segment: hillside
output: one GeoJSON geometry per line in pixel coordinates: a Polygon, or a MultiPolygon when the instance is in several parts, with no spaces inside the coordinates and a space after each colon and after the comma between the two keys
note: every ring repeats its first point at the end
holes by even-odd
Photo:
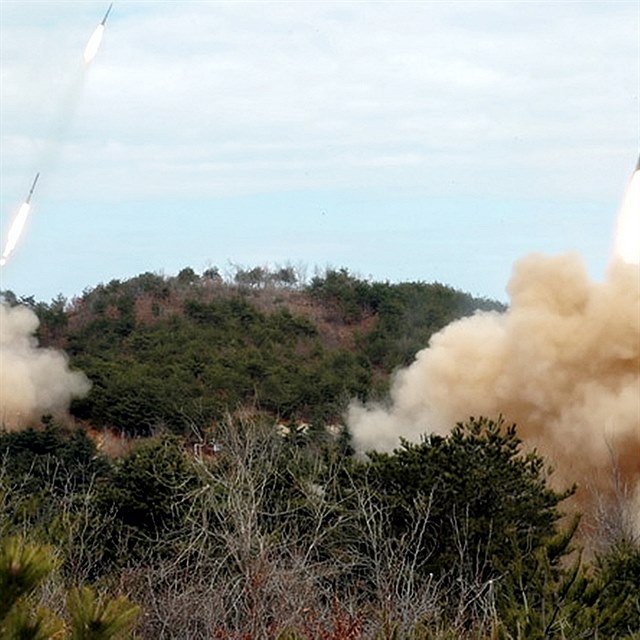
{"type": "MultiPolygon", "coordinates": [[[[200,275],[186,267],[175,278],[146,273],[122,282],[115,280],[85,291],[81,296],[70,301],[58,299],[49,304],[22,299],[40,318],[39,338],[42,345],[65,349],[73,366],[83,371],[93,384],[89,396],[72,404],[71,415],[95,427],[107,427],[134,435],[147,435],[161,427],[178,434],[206,428],[211,422],[243,409],[267,414],[280,421],[330,424],[339,420],[349,400],[379,398],[387,391],[390,374],[398,367],[408,364],[434,333],[453,320],[480,310],[501,310],[500,303],[474,297],[441,284],[372,282],[352,275],[346,270],[329,270],[305,284],[293,268],[287,267],[272,271],[261,267],[237,270],[225,279],[213,268],[200,275]]],[[[4,297],[9,302],[19,302],[9,291],[4,297]]]]}

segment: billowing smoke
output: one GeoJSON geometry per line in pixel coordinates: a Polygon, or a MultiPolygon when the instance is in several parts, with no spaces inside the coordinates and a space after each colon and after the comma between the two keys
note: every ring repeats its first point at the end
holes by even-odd
{"type": "Polygon", "coordinates": [[[7,428],[19,428],[44,413],[55,413],[67,409],[72,398],[84,396],[90,388],[90,383],[82,372],[70,371],[66,355],[56,350],[39,348],[34,334],[38,326],[38,319],[32,311],[25,307],[9,307],[0,303],[0,424],[7,428]]]}
{"type": "Polygon", "coordinates": [[[617,259],[603,283],[591,282],[578,255],[548,257],[536,254],[517,261],[508,289],[512,305],[505,313],[483,313],[452,323],[434,337],[410,367],[398,373],[392,385],[390,403],[385,406],[352,405],[348,421],[358,449],[390,450],[398,446],[400,437],[416,442],[425,433],[445,433],[457,422],[473,416],[503,417],[519,426],[519,434],[528,445],[534,446],[550,460],[560,481],[604,486],[613,468],[630,487],[640,481],[640,268],[617,259]]]}

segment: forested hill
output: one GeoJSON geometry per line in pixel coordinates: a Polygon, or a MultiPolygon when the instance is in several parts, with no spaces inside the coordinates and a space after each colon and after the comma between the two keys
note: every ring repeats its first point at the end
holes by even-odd
{"type": "Polygon", "coordinates": [[[0,638],[223,640],[504,640],[588,638],[640,639],[640,551],[627,515],[624,489],[610,498],[601,493],[588,544],[595,556],[588,562],[575,548],[579,518],[562,518],[572,488],[551,489],[545,459],[521,446],[516,427],[490,417],[471,418],[444,436],[430,434],[418,443],[405,442],[391,454],[370,452],[367,460],[351,455],[348,430],[331,428],[351,399],[384,396],[392,370],[409,362],[435,332],[457,317],[501,306],[438,284],[369,282],[337,269],[305,282],[289,267],[272,272],[258,267],[223,278],[213,269],[201,275],[184,268],[175,278],[149,274],[96,287],[76,299],[45,304],[3,293],[4,303],[29,305],[40,318],[40,344],[63,349],[94,384],[87,397],[71,405],[77,426],[49,415],[18,431],[0,427],[0,638]]]}
{"type": "Polygon", "coordinates": [[[329,270],[306,281],[294,267],[271,269],[259,267],[251,269],[236,268],[232,274],[222,277],[217,269],[209,269],[200,275],[186,267],[175,278],[146,273],[125,281],[114,280],[91,289],[71,301],[59,298],[47,304],[4,293],[5,302],[28,304],[40,318],[39,338],[42,345],[65,349],[73,366],[85,372],[93,384],[90,394],[70,407],[75,417],[97,427],[110,427],[134,435],[147,435],[159,426],[179,434],[202,427],[229,413],[248,409],[273,416],[276,420],[324,424],[338,420],[350,398],[370,399],[386,393],[391,371],[412,361],[417,351],[426,346],[431,335],[455,319],[482,310],[502,310],[501,303],[472,296],[441,284],[374,282],[356,277],[345,269],[329,270]]]}

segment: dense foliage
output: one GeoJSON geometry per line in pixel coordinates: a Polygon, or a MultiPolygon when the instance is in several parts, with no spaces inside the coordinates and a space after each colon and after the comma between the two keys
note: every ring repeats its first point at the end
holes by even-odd
{"type": "Polygon", "coordinates": [[[502,311],[505,307],[497,302],[472,296],[441,284],[372,282],[352,277],[346,269],[329,271],[322,277],[313,278],[309,287],[310,294],[334,311],[338,320],[348,323],[357,323],[370,316],[376,319],[371,329],[360,336],[359,346],[374,365],[382,366],[386,372],[402,365],[409,365],[416,353],[427,345],[431,336],[452,321],[479,311],[502,311]]]}
{"type": "Polygon", "coordinates": [[[428,534],[414,550],[418,564],[426,571],[439,573],[446,567],[467,579],[471,576],[484,580],[494,579],[517,558],[522,559],[532,554],[553,534],[558,515],[556,508],[560,500],[570,494],[560,495],[546,487],[543,460],[535,454],[522,455],[514,427],[505,428],[501,421],[472,420],[466,425],[457,425],[448,437],[430,435],[420,444],[406,443],[392,455],[371,453],[371,464],[366,467],[367,476],[381,502],[381,507],[389,513],[389,528],[394,536],[401,537],[416,527],[415,516],[430,520],[428,534]]]}
{"type": "Polygon", "coordinates": [[[266,315],[242,298],[225,298],[208,302],[186,301],[183,315],[162,319],[152,324],[141,324],[131,327],[126,336],[119,333],[119,319],[100,318],[92,321],[70,338],[68,347],[73,363],[89,376],[94,386],[88,398],[74,406],[74,414],[95,424],[120,428],[131,433],[149,433],[154,427],[165,423],[172,431],[184,432],[189,420],[204,425],[247,402],[284,419],[298,415],[318,418],[327,413],[335,415],[342,397],[356,396],[365,397],[370,377],[368,362],[347,350],[327,350],[318,338],[316,329],[304,318],[292,316],[285,308],[266,315]]]}
{"type": "Polygon", "coordinates": [[[30,592],[28,601],[45,607],[63,591],[90,583],[94,592],[124,593],[145,608],[137,628],[141,637],[300,638],[490,638],[632,637],[639,631],[640,549],[630,539],[620,541],[588,565],[570,550],[575,525],[560,525],[559,505],[566,495],[548,489],[543,461],[538,455],[522,453],[515,429],[483,418],[458,425],[449,437],[428,437],[418,444],[406,443],[393,454],[373,454],[365,461],[346,455],[343,438],[320,430],[277,433],[270,422],[220,422],[201,445],[186,449],[183,440],[169,434],[142,440],[119,459],[104,457],[80,431],[66,432],[50,421],[39,430],[0,434],[1,475],[0,536],[5,540],[28,532],[31,542],[57,549],[55,564],[41,559],[43,575],[56,570],[54,594],[30,592]]]}

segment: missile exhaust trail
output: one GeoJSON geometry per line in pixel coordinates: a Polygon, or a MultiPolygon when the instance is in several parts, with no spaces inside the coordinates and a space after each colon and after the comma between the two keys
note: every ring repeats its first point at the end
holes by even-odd
{"type": "Polygon", "coordinates": [[[12,223],[7,236],[7,240],[2,254],[0,257],[0,267],[5,265],[16,246],[22,234],[28,218],[31,208],[31,201],[40,173],[38,172],[35,177],[26,199],[22,204],[12,223]]]}
{"type": "Polygon", "coordinates": [[[618,217],[615,243],[614,258],[621,259],[624,263],[636,265],[640,264],[640,158],[639,158],[626,190],[618,217]]]}

